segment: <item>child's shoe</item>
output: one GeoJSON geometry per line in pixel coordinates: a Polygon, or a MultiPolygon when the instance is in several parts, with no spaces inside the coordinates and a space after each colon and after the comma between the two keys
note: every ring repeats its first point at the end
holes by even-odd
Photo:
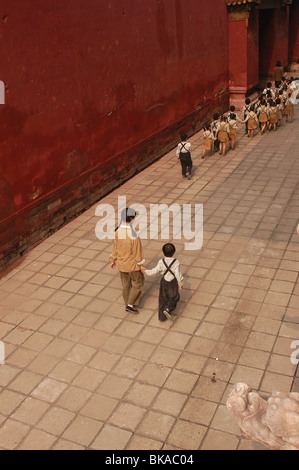
{"type": "Polygon", "coordinates": [[[168,308],[164,309],[163,313],[168,319],[173,321],[173,318],[170,313],[168,309],[166,309],[168,308]]]}

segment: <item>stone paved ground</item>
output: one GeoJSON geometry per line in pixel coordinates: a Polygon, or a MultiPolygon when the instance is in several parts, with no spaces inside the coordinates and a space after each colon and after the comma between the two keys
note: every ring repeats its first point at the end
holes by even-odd
{"type": "MultiPolygon", "coordinates": [[[[159,323],[156,315],[159,278],[147,278],[139,316],[124,312],[118,273],[110,269],[108,260],[112,242],[96,240],[94,227],[99,220],[95,215],[95,206],[43,242],[1,276],[0,284],[0,337],[5,344],[6,364],[0,367],[0,449],[152,449],[262,449],[257,445],[241,438],[239,431],[227,414],[225,403],[232,384],[243,380],[266,397],[272,390],[299,391],[298,379],[293,379],[297,368],[290,361],[292,341],[299,339],[299,288],[298,281],[299,259],[297,226],[299,209],[299,165],[298,142],[299,123],[298,118],[291,124],[284,123],[278,131],[248,140],[241,125],[237,149],[223,158],[217,154],[204,160],[200,158],[201,132],[192,137],[195,169],[192,181],[182,180],[179,165],[173,151],[103,199],[117,208],[117,196],[126,196],[129,203],[203,204],[204,208],[204,245],[200,251],[184,251],[183,240],[175,241],[185,280],[176,321],[159,323]]],[[[147,267],[153,266],[160,256],[162,240],[143,240],[147,267]]]]}

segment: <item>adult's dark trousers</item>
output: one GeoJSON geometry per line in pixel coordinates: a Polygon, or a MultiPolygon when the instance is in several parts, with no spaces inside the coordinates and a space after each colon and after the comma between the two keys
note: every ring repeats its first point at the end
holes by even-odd
{"type": "Polygon", "coordinates": [[[176,309],[178,301],[180,300],[180,296],[178,286],[178,282],[176,278],[171,281],[166,281],[163,277],[160,282],[159,301],[159,320],[164,321],[167,319],[163,312],[166,308],[170,314],[176,309]]]}
{"type": "Polygon", "coordinates": [[[180,160],[182,168],[182,174],[184,177],[188,174],[191,174],[192,168],[192,162],[191,155],[188,151],[188,153],[181,153],[180,156],[180,160]]]}

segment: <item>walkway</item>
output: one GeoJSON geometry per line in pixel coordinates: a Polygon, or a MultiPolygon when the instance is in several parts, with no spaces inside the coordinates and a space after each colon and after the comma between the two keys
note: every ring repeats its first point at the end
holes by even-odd
{"type": "MultiPolygon", "coordinates": [[[[96,205],[40,244],[0,278],[0,337],[5,346],[6,364],[0,367],[0,449],[103,449],[107,450],[168,449],[261,449],[258,445],[241,438],[239,430],[227,414],[225,403],[232,384],[243,380],[266,397],[274,390],[299,391],[299,378],[295,379],[296,366],[290,361],[292,341],[299,339],[299,284],[299,237],[296,232],[299,210],[299,166],[298,143],[299,123],[298,116],[292,124],[283,123],[279,130],[248,140],[241,125],[237,149],[222,157],[217,154],[204,160],[200,158],[201,132],[192,137],[195,171],[191,181],[181,179],[179,164],[172,151],[101,201],[117,206],[118,196],[126,196],[129,203],[200,204],[204,204],[204,245],[200,251],[184,251],[184,240],[176,240],[177,256],[181,262],[185,283],[176,321],[159,323],[156,312],[159,278],[147,278],[139,315],[126,314],[122,301],[119,274],[109,268],[110,241],[95,238],[95,227],[100,218],[95,216],[96,205]]],[[[152,267],[160,256],[162,240],[143,240],[147,267],[152,267]]]]}

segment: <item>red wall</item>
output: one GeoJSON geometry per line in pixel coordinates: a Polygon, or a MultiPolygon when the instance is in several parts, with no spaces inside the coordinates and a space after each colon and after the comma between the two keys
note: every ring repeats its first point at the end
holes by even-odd
{"type": "Polygon", "coordinates": [[[227,21],[226,6],[224,0],[50,0],[2,0],[0,4],[0,79],[6,83],[6,104],[0,107],[0,140],[1,144],[0,167],[0,266],[9,262],[112,189],[176,145],[179,131],[186,127],[193,134],[213,112],[227,109],[228,67],[227,21]]]}

